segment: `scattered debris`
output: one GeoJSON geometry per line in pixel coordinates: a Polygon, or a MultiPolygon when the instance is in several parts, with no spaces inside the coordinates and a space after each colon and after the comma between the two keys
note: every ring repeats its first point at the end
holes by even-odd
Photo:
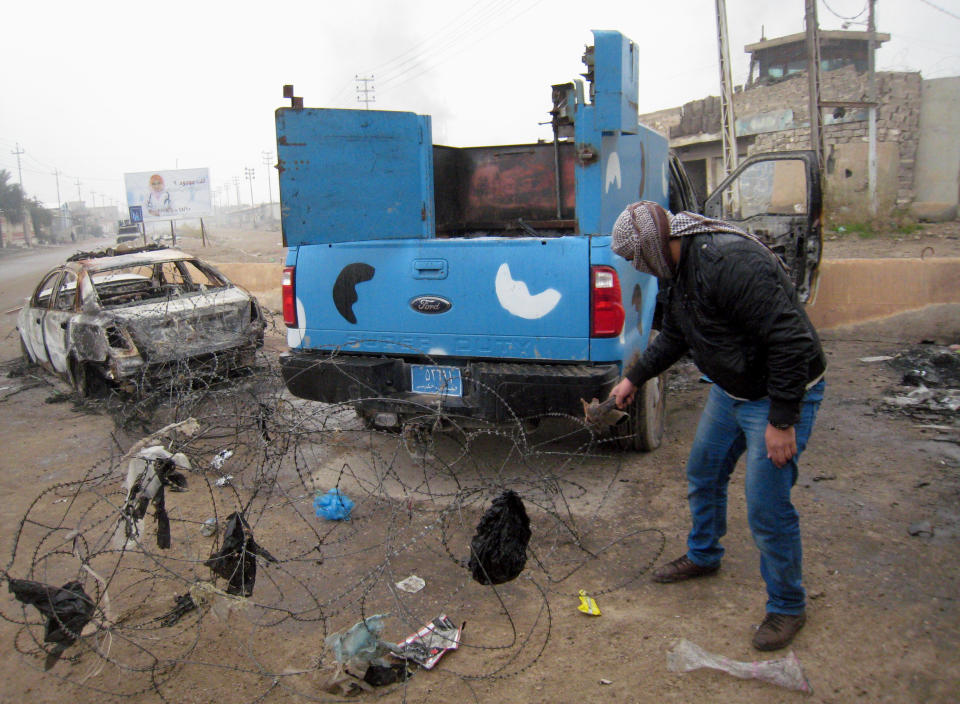
{"type": "Polygon", "coordinates": [[[475,581],[481,584],[499,584],[514,580],[522,571],[526,562],[526,550],[531,534],[528,517],[522,499],[513,490],[506,490],[495,499],[481,518],[470,546],[469,568],[475,581]]]}
{"type": "Polygon", "coordinates": [[[879,355],[877,356],[871,356],[860,358],[857,360],[862,363],[873,363],[892,360],[896,357],[889,355],[879,355]]]}
{"type": "Polygon", "coordinates": [[[221,477],[214,482],[217,487],[223,487],[227,486],[231,483],[233,479],[233,475],[226,475],[221,477]]]}
{"type": "Polygon", "coordinates": [[[591,597],[587,596],[585,590],[579,590],[579,599],[580,603],[578,607],[578,610],[586,614],[594,616],[600,616],[601,614],[599,607],[595,600],[591,597]]]}
{"type": "Polygon", "coordinates": [[[85,592],[80,582],[71,581],[60,587],[55,587],[29,580],[9,579],[8,588],[18,601],[35,607],[47,620],[45,625],[44,642],[54,644],[53,648],[48,651],[44,669],[48,670],[56,663],[63,652],[78,639],[82,630],[91,619],[95,610],[95,604],[85,592]]]}
{"type": "Polygon", "coordinates": [[[350,519],[350,515],[355,503],[336,488],[331,488],[325,494],[317,493],[314,499],[313,504],[317,517],[329,520],[340,520],[345,521],[350,519]]]}
{"type": "Polygon", "coordinates": [[[933,528],[931,522],[927,520],[912,523],[909,527],[908,530],[909,535],[916,537],[932,537],[934,534],[933,528]]]}
{"type": "Polygon", "coordinates": [[[125,484],[127,494],[120,518],[127,544],[139,537],[144,517],[149,503],[154,504],[154,516],[157,522],[157,546],[162,549],[169,549],[171,542],[170,525],[165,506],[165,488],[169,487],[173,490],[184,490],[187,484],[186,476],[176,469],[190,470],[191,466],[187,457],[182,453],[172,454],[162,446],[158,445],[141,449],[137,455],[130,459],[125,484]]]}
{"type": "Polygon", "coordinates": [[[612,681],[604,678],[599,680],[600,685],[611,685],[612,681]]]}
{"type": "Polygon", "coordinates": [[[255,542],[252,530],[240,512],[233,512],[228,519],[223,546],[203,563],[217,575],[229,581],[226,594],[248,596],[252,595],[256,577],[256,555],[270,562],[277,562],[276,558],[255,542]]]}
{"type": "Polygon", "coordinates": [[[200,529],[201,535],[205,537],[211,537],[216,533],[218,526],[216,518],[211,517],[205,520],[200,529]]]}
{"type": "Polygon", "coordinates": [[[397,588],[409,593],[415,593],[423,589],[426,583],[423,579],[415,575],[410,575],[410,576],[395,584],[397,588]]]}
{"type": "Polygon", "coordinates": [[[711,653],[685,639],[681,639],[667,655],[667,667],[672,672],[688,672],[705,667],[722,671],[742,679],[755,679],[789,689],[796,690],[812,694],[812,689],[802,670],[799,660],[792,651],[782,658],[764,661],[743,662],[730,660],[729,658],[711,653]]]}
{"type": "MultiPolygon", "coordinates": [[[[344,696],[360,690],[372,692],[372,685],[365,680],[366,673],[372,664],[380,668],[391,668],[391,663],[385,659],[385,655],[398,653],[398,647],[380,638],[388,614],[374,614],[356,623],[345,631],[334,633],[326,637],[325,643],[332,651],[337,664],[336,670],[327,684],[327,690],[334,693],[338,691],[344,696]],[[354,672],[363,672],[362,676],[355,675],[354,672]]],[[[376,671],[372,676],[384,674],[376,671]]]]}
{"type": "Polygon", "coordinates": [[[416,632],[397,644],[397,650],[394,655],[401,658],[415,662],[427,670],[432,669],[445,652],[458,649],[465,623],[458,627],[444,614],[441,615],[416,632]]]}
{"type": "Polygon", "coordinates": [[[225,462],[228,459],[234,454],[232,450],[228,449],[223,449],[216,454],[211,461],[211,466],[215,469],[222,469],[225,462]]]}
{"type": "Polygon", "coordinates": [[[168,627],[176,624],[182,616],[196,609],[197,605],[188,591],[188,593],[174,597],[175,604],[174,608],[159,619],[162,626],[168,627]]]}

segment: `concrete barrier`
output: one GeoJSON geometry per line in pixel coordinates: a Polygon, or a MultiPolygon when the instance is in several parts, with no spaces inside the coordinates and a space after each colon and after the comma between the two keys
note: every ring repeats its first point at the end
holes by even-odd
{"type": "MultiPolygon", "coordinates": [[[[807,309],[812,321],[820,329],[876,320],[931,305],[960,302],[960,258],[941,258],[825,260],[821,262],[819,282],[814,302],[807,309]]],[[[274,311],[280,311],[282,265],[274,263],[225,263],[216,265],[225,275],[257,296],[261,304],[274,311]]]]}
{"type": "Polygon", "coordinates": [[[261,305],[273,311],[279,312],[281,308],[281,289],[283,265],[275,263],[244,263],[234,262],[212,264],[233,282],[241,286],[257,297],[261,305]]]}
{"type": "Polygon", "coordinates": [[[949,303],[960,303],[960,258],[869,259],[825,260],[821,262],[819,283],[814,302],[807,307],[808,314],[818,329],[827,329],[838,326],[871,321],[933,305],[949,303]]]}

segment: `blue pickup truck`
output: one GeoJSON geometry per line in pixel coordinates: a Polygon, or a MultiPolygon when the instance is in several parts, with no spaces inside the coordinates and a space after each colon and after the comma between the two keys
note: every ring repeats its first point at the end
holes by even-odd
{"type": "MultiPolygon", "coordinates": [[[[605,399],[627,363],[644,349],[657,326],[657,279],[638,272],[610,251],[610,232],[625,205],[645,198],[674,210],[698,210],[696,195],[664,137],[638,123],[639,54],[637,45],[616,31],[594,31],[594,44],[584,52],[585,79],[552,86],[553,140],[529,144],[457,148],[432,144],[431,117],[405,112],[305,108],[290,86],[284,89],[292,104],[275,111],[284,244],[288,248],[282,294],[289,349],[280,359],[285,385],[298,398],[351,405],[369,425],[396,429],[440,415],[460,425],[516,422],[554,412],[583,417],[582,400],[605,399]]],[[[787,152],[749,161],[706,201],[707,211],[739,221],[762,236],[792,266],[799,285],[809,291],[820,253],[818,169],[811,153],[787,152]]],[[[655,378],[646,384],[625,421],[613,429],[621,446],[647,451],[659,445],[663,429],[664,384],[655,378]]]]}

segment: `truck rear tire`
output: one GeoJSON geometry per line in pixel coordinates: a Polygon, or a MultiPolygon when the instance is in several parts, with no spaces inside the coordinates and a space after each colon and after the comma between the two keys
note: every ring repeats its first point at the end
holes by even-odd
{"type": "MultiPolygon", "coordinates": [[[[664,373],[645,382],[635,395],[633,403],[627,408],[628,418],[613,428],[621,449],[645,452],[651,451],[659,447],[662,441],[665,424],[665,414],[666,380],[664,373]]],[[[650,343],[657,334],[657,330],[651,330],[650,343]]]]}

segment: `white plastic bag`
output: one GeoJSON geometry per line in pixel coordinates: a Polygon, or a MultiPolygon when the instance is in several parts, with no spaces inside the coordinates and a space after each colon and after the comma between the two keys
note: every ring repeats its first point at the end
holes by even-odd
{"type": "Polygon", "coordinates": [[[799,660],[791,650],[786,657],[772,660],[747,662],[733,661],[728,658],[708,652],[686,639],[681,639],[667,655],[667,668],[673,672],[687,672],[705,667],[722,671],[742,679],[756,679],[790,689],[812,694],[812,689],[802,670],[799,660]]]}

